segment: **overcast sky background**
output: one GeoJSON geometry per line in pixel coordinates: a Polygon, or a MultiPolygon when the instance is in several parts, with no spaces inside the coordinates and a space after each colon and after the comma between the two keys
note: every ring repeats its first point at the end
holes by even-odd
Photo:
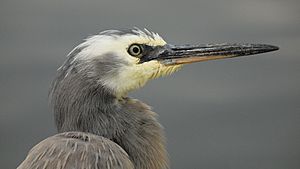
{"type": "Polygon", "coordinates": [[[177,44],[188,43],[236,42],[267,43],[280,46],[280,50],[276,52],[247,57],[198,63],[186,66],[180,71],[168,77],[152,81],[142,89],[130,94],[152,106],[154,111],[159,113],[159,119],[166,131],[172,169],[300,169],[300,163],[300,0],[175,0],[171,1],[153,0],[149,1],[133,0],[86,0],[28,0],[24,1],[12,0],[0,0],[0,117],[0,164],[3,169],[16,168],[25,157],[30,148],[43,139],[56,133],[52,111],[48,105],[47,96],[49,86],[56,73],[56,69],[61,65],[69,51],[86,37],[107,29],[129,28],[136,26],[158,32],[168,42],[177,44]]]}

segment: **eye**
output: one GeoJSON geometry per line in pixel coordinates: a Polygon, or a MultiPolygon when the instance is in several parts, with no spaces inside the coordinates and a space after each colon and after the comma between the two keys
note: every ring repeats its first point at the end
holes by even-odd
{"type": "Polygon", "coordinates": [[[128,52],[131,56],[138,57],[143,53],[143,47],[142,46],[137,44],[135,44],[131,45],[128,49],[128,52]]]}

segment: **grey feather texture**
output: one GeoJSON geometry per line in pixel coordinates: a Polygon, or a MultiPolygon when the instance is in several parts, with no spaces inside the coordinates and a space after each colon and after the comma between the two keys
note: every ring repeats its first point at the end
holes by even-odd
{"type": "Polygon", "coordinates": [[[88,132],[99,135],[112,140],[123,148],[128,153],[136,168],[144,169],[149,168],[149,165],[155,165],[150,168],[166,168],[168,163],[166,152],[164,147],[165,143],[162,129],[156,118],[156,113],[152,112],[149,107],[140,101],[128,98],[117,99],[108,89],[95,82],[91,79],[87,77],[83,77],[78,73],[72,73],[61,81],[56,83],[55,89],[52,94],[52,103],[54,107],[55,117],[56,122],[59,132],[72,131],[77,131],[88,132]]]}
{"type": "Polygon", "coordinates": [[[122,148],[115,143],[110,140],[103,137],[88,133],[78,132],[66,132],[55,135],[44,140],[32,148],[24,162],[17,169],[101,169],[105,168],[118,169],[133,169],[134,167],[127,154],[122,148]]]}

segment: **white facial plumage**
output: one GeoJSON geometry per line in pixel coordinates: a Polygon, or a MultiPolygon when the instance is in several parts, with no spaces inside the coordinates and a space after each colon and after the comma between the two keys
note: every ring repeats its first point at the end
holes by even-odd
{"type": "Polygon", "coordinates": [[[139,63],[139,58],[131,56],[127,51],[129,46],[133,44],[145,44],[151,46],[162,46],[167,43],[156,33],[151,32],[147,30],[133,29],[132,31],[133,33],[124,34],[120,34],[120,31],[116,30],[110,30],[102,32],[97,35],[89,37],[86,41],[79,45],[72,51],[70,53],[79,48],[84,48],[74,57],[73,61],[87,62],[96,59],[106,59],[102,57],[109,53],[114,55],[124,63],[125,62],[127,64],[118,64],[118,73],[99,78],[98,82],[110,89],[119,97],[126,95],[130,91],[134,90],[141,87],[146,84],[146,82],[152,79],[173,73],[181,67],[180,65],[170,66],[166,66],[156,60],[154,60],[142,63],[139,63]]]}

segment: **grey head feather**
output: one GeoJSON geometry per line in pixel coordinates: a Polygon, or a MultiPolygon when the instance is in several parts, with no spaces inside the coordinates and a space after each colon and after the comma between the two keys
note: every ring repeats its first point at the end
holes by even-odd
{"type": "Polygon", "coordinates": [[[108,30],[100,32],[99,35],[114,36],[133,35],[145,35],[154,39],[155,33],[151,32],[145,28],[144,30],[140,29],[136,27],[132,28],[134,29],[129,29],[113,30],[108,30]]]}

